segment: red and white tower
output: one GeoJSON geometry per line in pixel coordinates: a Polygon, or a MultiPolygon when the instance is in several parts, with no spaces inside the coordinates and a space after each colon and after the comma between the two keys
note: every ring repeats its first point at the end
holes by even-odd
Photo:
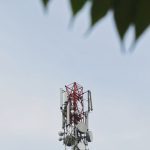
{"type": "Polygon", "coordinates": [[[89,91],[84,91],[82,86],[75,82],[66,86],[65,85],[65,90],[61,89],[60,92],[60,107],[62,114],[62,129],[64,130],[59,132],[59,137],[60,135],[59,141],[63,141],[64,145],[65,145],[65,149],[80,150],[88,150],[88,142],[92,142],[93,136],[92,138],[92,133],[89,129],[88,123],[88,119],[89,111],[90,113],[93,109],[92,104],[91,92],[88,90],[89,91]]]}

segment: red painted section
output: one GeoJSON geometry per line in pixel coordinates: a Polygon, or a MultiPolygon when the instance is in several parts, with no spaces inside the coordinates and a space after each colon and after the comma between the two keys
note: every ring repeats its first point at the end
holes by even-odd
{"type": "Polygon", "coordinates": [[[83,107],[84,109],[83,102],[83,96],[84,92],[83,91],[83,87],[75,82],[66,86],[67,98],[68,103],[70,103],[71,109],[70,111],[72,112],[70,116],[71,125],[72,124],[76,124],[81,121],[83,120],[84,116],[83,107]]]}

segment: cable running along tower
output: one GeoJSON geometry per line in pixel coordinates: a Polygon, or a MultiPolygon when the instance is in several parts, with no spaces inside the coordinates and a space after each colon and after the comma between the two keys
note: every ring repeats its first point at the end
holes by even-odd
{"type": "Polygon", "coordinates": [[[62,131],[61,131],[58,133],[60,137],[59,136],[59,141],[62,141],[65,146],[65,150],[89,150],[88,147],[88,142],[92,142],[93,138],[92,133],[89,129],[88,123],[88,119],[89,113],[93,110],[92,103],[91,93],[89,90],[84,92],[83,87],[75,82],[66,86],[65,85],[65,90],[61,89],[60,90],[60,109],[62,113],[62,131]]]}

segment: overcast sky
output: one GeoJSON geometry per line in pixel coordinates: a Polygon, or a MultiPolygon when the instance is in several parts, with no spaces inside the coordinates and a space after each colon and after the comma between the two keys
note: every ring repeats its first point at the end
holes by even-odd
{"type": "MultiPolygon", "coordinates": [[[[64,150],[62,143],[58,142],[58,132],[61,128],[61,114],[59,108],[59,88],[60,88],[75,81],[84,86],[85,90],[89,89],[92,91],[94,110],[90,115],[90,128],[93,132],[94,136],[94,142],[89,144],[90,150],[149,150],[150,146],[149,142],[150,136],[150,73],[149,69],[150,63],[150,30],[144,34],[137,44],[134,52],[125,54],[121,52],[119,39],[114,25],[112,13],[109,13],[105,19],[92,30],[88,36],[84,36],[89,28],[89,5],[86,6],[84,10],[74,21],[70,26],[71,16],[69,5],[65,0],[53,0],[49,8],[49,12],[45,12],[40,1],[29,0],[23,1],[18,0],[8,1],[0,1],[0,18],[1,22],[0,27],[0,150],[64,150]]],[[[133,29],[131,28],[126,37],[126,46],[129,46],[133,37],[133,29]]]]}

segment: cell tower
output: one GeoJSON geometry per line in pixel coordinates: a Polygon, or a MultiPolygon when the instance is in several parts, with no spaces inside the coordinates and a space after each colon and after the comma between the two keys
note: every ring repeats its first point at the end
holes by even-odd
{"type": "Polygon", "coordinates": [[[89,90],[85,92],[83,91],[83,87],[75,82],[71,84],[66,86],[65,85],[65,90],[61,89],[60,90],[60,107],[62,114],[62,131],[61,131],[58,133],[60,137],[59,140],[59,141],[63,141],[63,143],[65,146],[65,150],[89,150],[88,147],[88,142],[92,142],[93,138],[92,133],[89,129],[88,122],[89,111],[90,113],[93,109],[92,104],[91,93],[89,90]]]}

